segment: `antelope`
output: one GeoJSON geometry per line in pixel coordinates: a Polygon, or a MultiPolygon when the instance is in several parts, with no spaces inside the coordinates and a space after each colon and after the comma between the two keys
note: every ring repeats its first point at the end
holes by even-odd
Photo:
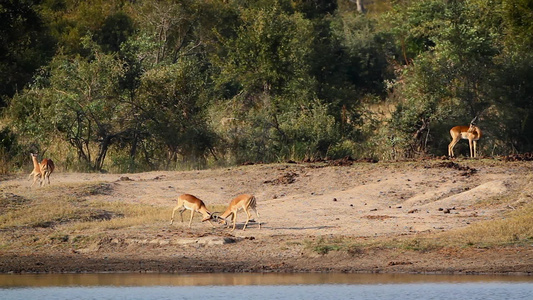
{"type": "Polygon", "coordinates": [[[477,142],[482,136],[481,130],[475,125],[476,117],[471,121],[469,126],[456,126],[450,129],[450,133],[452,140],[448,147],[448,153],[450,157],[454,157],[453,149],[458,142],[462,139],[466,139],[469,141],[470,153],[470,157],[477,157],[477,142]]]}
{"type": "Polygon", "coordinates": [[[46,158],[41,161],[41,163],[38,163],[37,156],[39,155],[30,152],[30,156],[32,160],[34,168],[33,169],[28,178],[28,181],[33,175],[34,179],[33,182],[31,186],[33,186],[39,177],[41,178],[40,185],[40,186],[44,185],[45,178],[46,179],[48,180],[48,184],[50,184],[50,178],[49,180],[50,175],[54,170],[55,167],[53,161],[50,159],[46,159],[46,158]]]}
{"type": "Polygon", "coordinates": [[[226,219],[232,214],[233,227],[231,231],[235,231],[236,223],[237,212],[241,209],[243,209],[247,215],[247,219],[244,225],[243,230],[244,231],[246,227],[250,220],[251,214],[249,210],[252,209],[255,213],[258,219],[259,225],[259,229],[261,228],[261,224],[259,220],[259,215],[256,208],[256,200],[255,196],[247,194],[242,194],[233,199],[229,204],[228,208],[226,210],[222,215],[217,217],[223,224],[227,225],[226,219]]]}
{"type": "Polygon", "coordinates": [[[179,210],[181,218],[182,223],[183,221],[183,215],[182,215],[185,210],[191,210],[191,215],[188,227],[191,228],[192,220],[195,212],[200,212],[203,216],[202,222],[208,221],[214,227],[211,221],[212,217],[212,213],[208,210],[207,210],[206,206],[203,201],[192,195],[188,194],[183,194],[178,197],[178,204],[173,210],[170,224],[172,225],[173,223],[175,212],[179,210]]]}

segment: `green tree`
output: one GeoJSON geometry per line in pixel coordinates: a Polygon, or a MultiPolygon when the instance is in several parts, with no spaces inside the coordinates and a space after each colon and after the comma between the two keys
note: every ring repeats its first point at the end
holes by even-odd
{"type": "Polygon", "coordinates": [[[240,160],[254,160],[269,161],[282,159],[284,153],[289,153],[293,145],[298,142],[294,136],[285,132],[287,119],[286,115],[298,111],[303,112],[315,98],[317,84],[310,71],[310,55],[314,38],[312,24],[299,13],[287,12],[282,3],[276,1],[274,5],[243,8],[239,10],[239,23],[234,35],[220,37],[220,46],[211,58],[216,71],[215,82],[219,98],[217,105],[223,108],[216,111],[220,119],[233,118],[240,120],[241,126],[249,127],[239,131],[240,136],[228,135],[228,145],[234,145],[232,150],[240,160]],[[247,157],[236,153],[249,153],[247,157]]]}
{"type": "MultiPolygon", "coordinates": [[[[129,147],[129,160],[133,161],[141,148],[146,164],[156,167],[162,163],[166,167],[178,162],[178,158],[196,163],[204,164],[209,152],[216,157],[213,144],[215,139],[211,131],[207,126],[203,112],[207,104],[204,100],[209,92],[210,70],[206,52],[212,46],[214,35],[211,26],[219,27],[221,19],[232,18],[227,15],[228,7],[221,1],[146,1],[139,4],[132,15],[135,22],[142,25],[128,41],[122,44],[120,54],[126,63],[126,72],[120,85],[125,89],[124,98],[136,110],[130,131],[121,143],[121,147],[129,147]]],[[[228,24],[223,23],[220,30],[224,31],[228,24]]]]}
{"type": "Polygon", "coordinates": [[[123,75],[122,62],[114,56],[101,53],[98,47],[86,39],[85,44],[93,54],[91,60],[87,60],[79,56],[73,58],[65,56],[56,56],[48,68],[36,82],[23,93],[13,99],[10,109],[19,133],[28,135],[37,139],[39,143],[50,143],[55,135],[69,144],[76,150],[79,160],[93,170],[101,170],[109,148],[126,129],[123,125],[129,116],[120,98],[120,91],[118,87],[119,78],[123,75]]]}
{"type": "Polygon", "coordinates": [[[104,51],[109,52],[119,52],[123,43],[125,43],[134,32],[135,28],[133,21],[129,15],[122,11],[116,13],[108,16],[105,20],[102,28],[95,33],[95,38],[104,51]]]}
{"type": "Polygon", "coordinates": [[[197,61],[186,57],[174,64],[162,66],[150,70],[143,74],[135,102],[135,106],[139,113],[138,121],[142,122],[144,128],[151,137],[151,141],[159,154],[166,153],[166,164],[167,168],[170,162],[176,162],[179,156],[186,159],[197,159],[204,161],[209,153],[213,153],[214,141],[214,136],[207,125],[204,111],[203,94],[205,83],[197,61]]]}
{"type": "Polygon", "coordinates": [[[25,0],[21,1],[4,1],[0,2],[0,107],[4,107],[9,99],[18,91],[22,90],[27,83],[31,81],[34,73],[39,67],[47,63],[54,53],[55,49],[54,41],[49,34],[47,27],[38,11],[36,10],[36,6],[39,1],[25,0]]]}
{"type": "Polygon", "coordinates": [[[72,54],[91,55],[91,52],[84,48],[82,41],[85,37],[90,36],[102,44],[105,51],[115,51],[118,43],[123,42],[123,39],[131,33],[131,24],[128,19],[124,14],[130,7],[129,1],[117,0],[89,0],[85,1],[71,0],[40,0],[39,11],[48,26],[50,33],[55,39],[59,48],[61,48],[63,54],[70,55],[72,54]]]}
{"type": "Polygon", "coordinates": [[[533,38],[531,34],[533,27],[533,0],[507,0],[502,2],[500,9],[502,21],[500,25],[502,29],[501,40],[503,47],[501,54],[495,60],[499,67],[495,73],[493,82],[491,86],[494,93],[495,105],[489,111],[491,118],[491,125],[498,129],[491,132],[495,139],[493,148],[501,153],[533,151],[533,90],[530,83],[533,79],[533,38]]]}
{"type": "MultiPolygon", "coordinates": [[[[450,126],[468,122],[475,116],[486,117],[482,115],[491,105],[493,99],[490,91],[494,72],[497,68],[493,61],[500,51],[498,44],[497,17],[484,18],[492,8],[486,3],[478,3],[474,1],[422,1],[408,7],[406,11],[409,22],[401,27],[399,39],[405,43],[419,46],[410,48],[419,50],[404,53],[416,54],[406,67],[401,69],[401,76],[395,87],[395,91],[402,99],[390,125],[391,132],[395,132],[393,140],[405,150],[404,155],[411,156],[414,148],[427,153],[431,142],[435,141],[435,153],[445,153],[445,145],[449,139],[447,132],[450,126]],[[430,122],[434,131],[428,136],[430,122]]],[[[400,13],[400,18],[406,16],[400,13]]]]}
{"type": "MultiPolygon", "coordinates": [[[[317,77],[320,78],[321,89],[320,98],[327,99],[328,102],[338,101],[336,108],[338,112],[342,106],[358,109],[360,99],[368,95],[375,95],[383,98],[386,94],[385,82],[393,77],[388,58],[394,55],[394,48],[389,41],[393,38],[386,33],[379,30],[377,20],[368,17],[353,10],[337,12],[330,21],[330,37],[332,41],[326,51],[316,51],[322,58],[330,56],[321,67],[322,74],[317,73],[317,77]]],[[[315,60],[319,60],[318,56],[315,60]]]]}
{"type": "Polygon", "coordinates": [[[220,37],[220,49],[212,60],[220,72],[217,79],[217,84],[222,88],[231,88],[233,93],[224,95],[230,99],[236,96],[249,104],[259,104],[258,95],[264,94],[274,96],[283,95],[292,96],[292,98],[308,99],[313,96],[314,80],[309,75],[309,64],[308,60],[311,43],[313,39],[311,24],[299,14],[287,15],[276,1],[274,5],[266,8],[254,9],[241,9],[240,14],[240,24],[237,29],[235,37],[220,37]]]}

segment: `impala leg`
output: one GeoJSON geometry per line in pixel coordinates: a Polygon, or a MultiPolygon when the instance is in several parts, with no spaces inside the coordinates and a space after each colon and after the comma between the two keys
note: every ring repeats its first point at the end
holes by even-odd
{"type": "Polygon", "coordinates": [[[171,220],[170,224],[172,225],[173,223],[175,212],[181,207],[177,206],[173,209],[173,210],[171,218],[171,220]]]}
{"type": "Polygon", "coordinates": [[[228,226],[227,219],[218,217],[219,222],[220,224],[224,224],[224,227],[227,228],[228,226]]]}
{"type": "Polygon", "coordinates": [[[448,149],[448,153],[449,157],[453,157],[453,150],[454,140],[451,140],[453,141],[449,144],[448,149]]]}
{"type": "Polygon", "coordinates": [[[473,149],[474,157],[477,157],[477,142],[475,139],[473,142],[473,149]]]}
{"type": "Polygon", "coordinates": [[[473,142],[472,139],[469,139],[470,156],[472,158],[474,157],[473,148],[473,144],[472,146],[473,142]]]}
{"type": "Polygon", "coordinates": [[[185,207],[181,207],[181,209],[179,211],[181,219],[181,222],[183,222],[183,212],[187,209],[185,207]]]}
{"type": "Polygon", "coordinates": [[[236,227],[237,212],[234,212],[233,215],[233,226],[231,231],[234,231],[236,227]]]}
{"type": "Polygon", "coordinates": [[[454,152],[453,150],[456,144],[458,143],[459,139],[455,139],[454,137],[448,147],[449,158],[450,157],[455,157],[454,152]]]}
{"type": "Polygon", "coordinates": [[[247,216],[247,219],[243,227],[243,231],[244,231],[247,225],[248,224],[251,217],[251,214],[248,209],[244,209],[245,212],[247,216]]]}
{"type": "Polygon", "coordinates": [[[210,219],[206,220],[212,225],[210,226],[215,227],[213,223],[211,221],[212,216],[210,216],[210,219]]]}
{"type": "Polygon", "coordinates": [[[191,210],[190,222],[189,223],[188,227],[191,228],[192,221],[194,216],[195,211],[193,210],[191,210]]]}
{"type": "Polygon", "coordinates": [[[260,223],[259,217],[260,217],[258,212],[256,208],[253,208],[253,210],[255,213],[257,217],[257,221],[259,225],[259,230],[261,227],[261,221],[260,223]]]}
{"type": "Polygon", "coordinates": [[[36,182],[39,176],[40,175],[36,174],[34,176],[33,182],[31,186],[32,188],[33,186],[36,182]]]}
{"type": "Polygon", "coordinates": [[[181,219],[181,222],[183,222],[183,219],[182,214],[185,209],[184,210],[182,206],[176,206],[173,210],[171,219],[171,223],[169,224],[173,224],[173,223],[175,212],[179,210],[180,215],[181,219]]]}
{"type": "MultiPolygon", "coordinates": [[[[228,220],[226,219],[224,219],[225,223],[225,227],[228,228],[230,228],[232,225],[226,221],[228,220]]],[[[232,213],[228,216],[231,218],[230,221],[231,223],[233,220],[234,214],[232,213]]]]}

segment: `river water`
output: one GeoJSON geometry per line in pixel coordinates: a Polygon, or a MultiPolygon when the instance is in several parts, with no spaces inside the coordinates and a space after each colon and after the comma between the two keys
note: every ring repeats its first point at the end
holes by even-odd
{"type": "Polygon", "coordinates": [[[47,275],[0,275],[0,299],[155,299],[244,299],[248,300],[261,299],[402,299],[533,299],[533,276],[519,276],[415,275],[393,274],[271,274],[243,274],[225,273],[223,274],[69,274],[47,275]]]}

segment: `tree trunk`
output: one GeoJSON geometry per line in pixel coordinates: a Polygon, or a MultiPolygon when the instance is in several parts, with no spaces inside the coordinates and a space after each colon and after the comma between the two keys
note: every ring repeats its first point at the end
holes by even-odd
{"type": "Polygon", "coordinates": [[[109,136],[104,137],[100,143],[98,155],[94,163],[94,169],[98,171],[101,171],[103,167],[104,161],[108,150],[112,140],[115,136],[111,135],[109,136]]]}

